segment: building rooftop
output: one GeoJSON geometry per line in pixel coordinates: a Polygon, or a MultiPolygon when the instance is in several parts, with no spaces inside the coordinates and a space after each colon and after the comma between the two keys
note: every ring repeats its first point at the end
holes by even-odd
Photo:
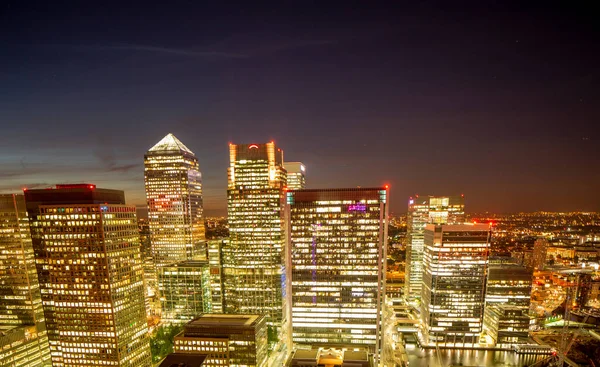
{"type": "Polygon", "coordinates": [[[315,360],[317,359],[319,354],[319,350],[317,349],[313,349],[309,350],[297,349],[293,356],[293,359],[308,359],[315,360]]]}
{"type": "Polygon", "coordinates": [[[364,200],[381,200],[380,192],[387,189],[384,187],[358,187],[356,188],[349,188],[307,189],[290,191],[291,195],[293,195],[295,203],[336,200],[353,200],[357,201],[364,200]]]}
{"type": "Polygon", "coordinates": [[[184,260],[186,261],[177,262],[170,264],[164,267],[203,267],[208,265],[209,264],[207,260],[184,260]]]}
{"type": "Polygon", "coordinates": [[[159,366],[160,367],[198,367],[202,366],[206,356],[200,354],[178,353],[172,353],[167,356],[159,366]]]}
{"type": "MultiPolygon", "coordinates": [[[[479,224],[465,223],[463,224],[452,224],[436,225],[442,227],[444,232],[445,231],[451,232],[458,231],[462,232],[465,231],[473,232],[472,231],[490,231],[490,225],[486,224],[479,224]]],[[[435,224],[427,224],[425,228],[428,230],[434,230],[436,226],[435,224]]]]}
{"type": "Polygon", "coordinates": [[[258,315],[218,314],[203,314],[186,324],[186,327],[191,326],[191,327],[198,326],[212,326],[217,325],[225,327],[226,326],[254,326],[263,316],[258,315]]]}
{"type": "Polygon", "coordinates": [[[488,276],[488,280],[525,280],[532,281],[532,270],[528,269],[524,266],[519,265],[515,264],[493,264],[489,265],[488,276]]]}
{"type": "Polygon", "coordinates": [[[353,361],[368,361],[368,355],[366,351],[345,351],[344,354],[343,358],[344,362],[353,361]]]}
{"type": "Polygon", "coordinates": [[[151,148],[150,147],[149,152],[185,152],[193,155],[194,153],[188,148],[178,139],[171,133],[169,133],[162,139],[151,148]]]}

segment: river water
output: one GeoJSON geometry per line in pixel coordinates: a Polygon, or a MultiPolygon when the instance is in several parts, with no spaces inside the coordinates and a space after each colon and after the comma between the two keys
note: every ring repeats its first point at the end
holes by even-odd
{"type": "Polygon", "coordinates": [[[461,365],[467,367],[475,366],[514,367],[522,367],[529,366],[538,361],[547,357],[538,355],[519,355],[513,352],[503,351],[463,350],[440,350],[441,364],[438,359],[435,349],[428,349],[424,350],[417,347],[413,344],[406,344],[406,351],[408,355],[409,367],[440,367],[457,366],[461,365]]]}

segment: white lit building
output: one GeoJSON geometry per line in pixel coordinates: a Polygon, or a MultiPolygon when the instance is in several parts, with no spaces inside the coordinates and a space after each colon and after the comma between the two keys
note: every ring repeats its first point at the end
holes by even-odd
{"type": "Polygon", "coordinates": [[[285,162],[284,167],[287,172],[287,190],[298,190],[305,189],[306,185],[306,177],[305,179],[306,171],[306,167],[303,163],[299,162],[285,162]]]}
{"type": "Polygon", "coordinates": [[[481,337],[485,302],[485,291],[488,267],[488,257],[490,245],[490,228],[486,224],[440,225],[428,224],[425,229],[425,240],[423,286],[421,296],[421,318],[423,325],[423,336],[426,343],[457,347],[469,347],[478,344],[481,337]]]}
{"type": "Polygon", "coordinates": [[[145,186],[148,209],[148,216],[152,248],[156,265],[161,266],[187,260],[204,259],[206,254],[205,233],[203,213],[202,186],[198,160],[192,151],[188,148],[172,134],[168,134],[148,151],[144,156],[145,186]]]}
{"type": "Polygon", "coordinates": [[[380,332],[382,303],[384,295],[387,236],[388,196],[387,188],[369,188],[331,189],[288,191],[287,196],[287,213],[289,233],[289,245],[292,279],[292,311],[293,341],[298,344],[323,347],[324,346],[364,347],[378,355],[382,336],[380,332]]]}
{"type": "Polygon", "coordinates": [[[418,306],[420,298],[423,279],[424,264],[423,260],[424,250],[424,238],[425,226],[430,223],[435,224],[460,224],[464,222],[464,196],[422,196],[416,195],[409,198],[407,222],[407,231],[408,243],[406,251],[406,257],[405,296],[409,302],[418,306]]]}
{"type": "Polygon", "coordinates": [[[232,314],[253,314],[264,315],[269,331],[270,348],[283,358],[290,353],[291,342],[289,338],[289,317],[286,297],[287,289],[287,269],[285,261],[284,215],[284,189],[286,185],[286,173],[283,167],[283,151],[271,142],[264,144],[229,144],[230,162],[228,173],[228,220],[230,235],[230,241],[224,243],[222,248],[223,272],[223,290],[224,312],[232,314]]]}

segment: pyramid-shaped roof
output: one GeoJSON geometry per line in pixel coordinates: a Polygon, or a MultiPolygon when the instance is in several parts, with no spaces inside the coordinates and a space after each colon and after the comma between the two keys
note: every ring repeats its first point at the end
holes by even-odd
{"type": "Polygon", "coordinates": [[[149,152],[164,151],[174,152],[172,151],[186,152],[191,154],[195,154],[188,148],[178,139],[171,133],[169,133],[149,150],[149,152]]]}

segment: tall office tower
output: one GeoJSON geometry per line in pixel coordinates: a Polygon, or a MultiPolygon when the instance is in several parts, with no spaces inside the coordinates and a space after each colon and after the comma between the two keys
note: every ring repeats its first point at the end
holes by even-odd
{"type": "Polygon", "coordinates": [[[198,161],[194,153],[173,135],[169,133],[146,153],[144,157],[145,169],[145,185],[152,245],[156,266],[162,266],[186,260],[204,259],[205,253],[205,231],[203,215],[202,187],[198,161]]]}
{"type": "Polygon", "coordinates": [[[0,366],[39,367],[51,365],[50,353],[34,256],[28,218],[23,195],[0,195],[0,366]]]}
{"type": "Polygon", "coordinates": [[[292,310],[293,342],[300,344],[319,346],[334,345],[352,348],[364,346],[377,355],[381,346],[380,318],[384,294],[387,235],[387,188],[352,188],[346,189],[302,190],[288,192],[286,209],[287,227],[291,229],[288,235],[292,280],[292,310]]]}
{"type": "Polygon", "coordinates": [[[212,313],[223,313],[223,294],[222,269],[222,248],[226,240],[210,240],[208,243],[208,260],[210,268],[210,285],[212,301],[212,313]]]}
{"type": "Polygon", "coordinates": [[[160,313],[160,303],[157,299],[158,288],[156,268],[153,257],[151,242],[149,225],[147,219],[141,218],[138,217],[138,225],[140,240],[141,255],[144,271],[145,290],[146,300],[146,307],[148,316],[158,314],[160,313]]]}
{"type": "Polygon", "coordinates": [[[287,190],[300,190],[305,189],[306,185],[305,172],[306,174],[306,167],[303,163],[299,162],[284,162],[284,168],[287,172],[287,190]]]}
{"type": "Polygon", "coordinates": [[[264,144],[234,145],[230,144],[230,166],[228,172],[228,218],[230,239],[223,247],[224,312],[229,313],[254,314],[265,315],[269,331],[270,348],[282,357],[290,353],[289,346],[289,319],[286,295],[287,283],[284,244],[284,188],[286,184],[286,172],[283,168],[283,152],[271,142],[264,144]]]}
{"type": "Polygon", "coordinates": [[[485,299],[486,301],[486,306],[490,305],[505,304],[519,307],[524,310],[529,311],[533,277],[532,270],[522,265],[510,264],[504,264],[500,265],[489,265],[485,299]]]}
{"type": "Polygon", "coordinates": [[[46,317],[52,320],[47,323],[53,366],[89,366],[101,364],[115,366],[149,366],[151,362],[144,301],[143,272],[135,206],[124,205],[123,191],[98,189],[93,185],[57,185],[56,189],[30,190],[25,191],[27,208],[30,213],[33,242],[42,293],[42,300],[46,317]]]}
{"type": "Polygon", "coordinates": [[[178,263],[163,266],[158,268],[158,280],[161,303],[162,315],[162,321],[166,323],[186,323],[198,316],[204,313],[212,313],[212,298],[210,286],[210,268],[207,261],[193,260],[189,260],[178,263]]]}
{"type": "Polygon", "coordinates": [[[95,203],[125,204],[124,192],[120,191],[96,188],[96,185],[76,184],[74,185],[58,185],[52,189],[46,189],[24,190],[27,211],[30,222],[30,227],[35,260],[40,289],[47,332],[54,366],[62,366],[62,353],[59,344],[58,330],[55,324],[54,311],[54,302],[52,296],[53,286],[50,279],[49,268],[49,257],[50,253],[43,240],[43,236],[38,217],[40,213],[39,206],[46,204],[95,203]]]}
{"type": "Polygon", "coordinates": [[[543,270],[545,266],[546,262],[547,252],[549,245],[548,239],[543,238],[539,238],[534,242],[533,253],[533,266],[534,270],[543,270]]]}
{"type": "Polygon", "coordinates": [[[408,242],[406,250],[405,283],[405,296],[409,302],[418,305],[420,299],[423,277],[424,233],[426,224],[459,224],[463,223],[465,219],[464,212],[464,196],[417,196],[410,197],[409,201],[407,221],[407,232],[408,242]]]}
{"type": "Polygon", "coordinates": [[[184,330],[174,338],[174,352],[178,354],[202,354],[206,356],[203,366],[210,367],[268,367],[267,352],[267,328],[264,315],[204,314],[184,326],[184,330]]]}
{"type": "Polygon", "coordinates": [[[429,344],[442,344],[446,346],[464,347],[473,346],[478,343],[482,329],[489,250],[490,246],[490,227],[484,224],[442,225],[427,224],[425,230],[425,246],[421,314],[425,341],[429,344]]]}
{"type": "Polygon", "coordinates": [[[489,264],[485,299],[486,301],[483,328],[494,344],[512,344],[525,341],[528,336],[530,318],[528,316],[532,286],[532,270],[522,265],[510,264],[489,264]]]}

